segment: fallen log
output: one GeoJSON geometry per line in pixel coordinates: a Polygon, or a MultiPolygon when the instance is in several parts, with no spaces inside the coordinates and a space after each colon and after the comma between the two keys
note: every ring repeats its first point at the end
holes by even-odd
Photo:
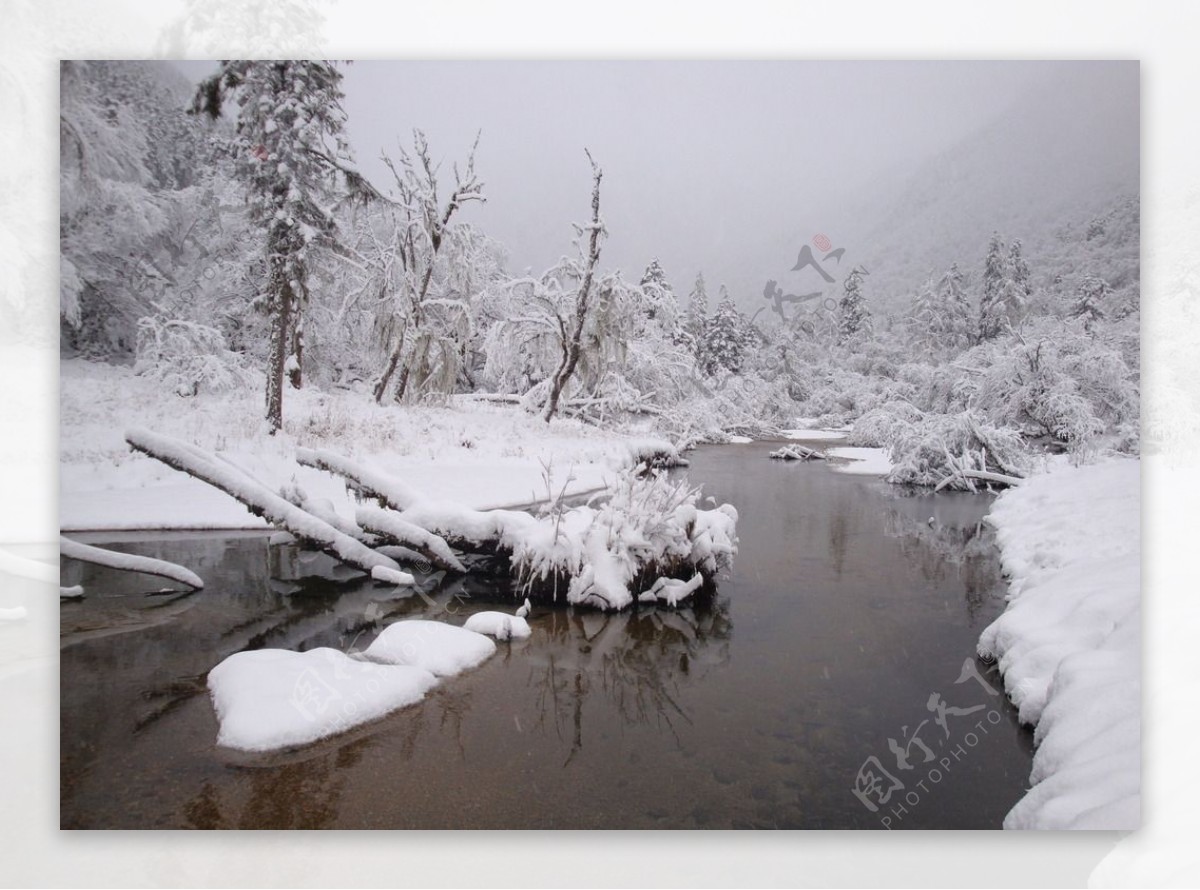
{"type": "Polygon", "coordinates": [[[934,489],[935,494],[953,482],[961,478],[970,479],[975,479],[1016,487],[1024,481],[1019,477],[988,471],[964,469],[957,469],[942,479],[934,489]]]}
{"type": "Polygon", "coordinates": [[[60,536],[60,555],[68,558],[116,569],[163,577],[197,590],[204,588],[204,581],[189,569],[164,560],[109,550],[85,544],[60,536]]]}
{"type": "Polygon", "coordinates": [[[401,514],[382,508],[364,505],[356,510],[356,521],[363,528],[375,534],[389,543],[398,544],[416,551],[438,568],[463,573],[467,571],[443,538],[404,519],[401,514]]]}
{"type": "Polygon", "coordinates": [[[796,444],[790,444],[782,447],[776,451],[770,453],[768,456],[774,459],[789,460],[798,460],[825,459],[825,454],[819,450],[796,444]]]}
{"type": "Polygon", "coordinates": [[[344,477],[366,496],[379,500],[382,505],[398,511],[405,510],[424,499],[421,494],[401,481],[373,470],[345,457],[325,450],[298,448],[296,452],[296,461],[302,465],[326,471],[344,477]]]}
{"type": "MultiPolygon", "coordinates": [[[[377,552],[285,499],[231,465],[220,461],[193,445],[142,429],[126,431],[125,439],[132,448],[176,469],[213,486],[235,498],[255,514],[293,534],[297,538],[341,561],[369,573],[379,566],[399,573],[399,566],[394,560],[377,552]]],[[[415,579],[402,572],[412,584],[415,579]]]]}

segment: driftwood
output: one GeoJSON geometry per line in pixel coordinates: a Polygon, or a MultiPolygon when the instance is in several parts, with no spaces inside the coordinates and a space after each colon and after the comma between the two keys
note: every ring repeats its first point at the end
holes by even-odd
{"type": "Polygon", "coordinates": [[[295,537],[345,563],[371,574],[378,567],[394,572],[408,583],[413,583],[413,577],[402,572],[394,560],[377,552],[266,488],[247,474],[196,447],[176,439],[136,428],[125,433],[126,442],[134,449],[213,486],[235,498],[253,513],[292,533],[295,537]]]}
{"type": "MultiPolygon", "coordinates": [[[[166,578],[196,590],[202,589],[205,585],[201,578],[186,568],[167,561],[109,550],[84,544],[60,536],[60,555],[68,558],[121,570],[134,572],[166,578]]],[[[64,595],[60,587],[60,595],[64,595]]],[[[81,588],[78,595],[82,595],[81,588]]]]}
{"type": "Polygon", "coordinates": [[[774,459],[789,460],[800,460],[825,459],[825,454],[819,450],[796,444],[791,444],[782,447],[776,451],[770,453],[768,456],[774,459]]]}
{"type": "Polygon", "coordinates": [[[943,451],[949,472],[934,488],[935,493],[952,484],[958,484],[963,488],[972,492],[977,491],[974,480],[989,482],[1011,486],[1019,485],[1022,480],[1017,476],[973,468],[971,461],[976,457],[980,465],[987,466],[987,448],[981,448],[979,452],[964,450],[964,456],[956,458],[943,443],[943,451]]]}

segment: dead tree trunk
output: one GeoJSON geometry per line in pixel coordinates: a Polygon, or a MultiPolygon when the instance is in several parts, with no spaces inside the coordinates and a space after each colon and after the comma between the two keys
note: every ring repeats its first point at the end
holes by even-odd
{"type": "Polygon", "coordinates": [[[145,430],[136,429],[125,432],[126,441],[132,448],[219,489],[241,502],[253,513],[286,530],[299,539],[325,552],[339,560],[369,573],[378,567],[401,574],[395,561],[375,551],[286,500],[230,465],[222,463],[193,445],[145,430]]]}
{"type": "Polygon", "coordinates": [[[544,413],[544,420],[549,423],[557,411],[560,397],[576,368],[580,356],[582,336],[590,305],[595,272],[600,254],[600,239],[602,228],[600,217],[600,188],[602,172],[588,152],[588,157],[593,170],[592,218],[589,228],[589,243],[585,271],[577,292],[573,326],[568,336],[566,325],[561,325],[563,338],[561,362],[553,377],[549,396],[544,413]]]}

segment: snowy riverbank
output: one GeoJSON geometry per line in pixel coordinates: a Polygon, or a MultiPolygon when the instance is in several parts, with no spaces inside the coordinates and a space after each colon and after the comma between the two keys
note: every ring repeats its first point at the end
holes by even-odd
{"type": "Polygon", "coordinates": [[[288,392],[284,435],[267,437],[259,392],[181,398],[126,368],[78,360],[61,362],[60,527],[65,530],[264,528],[267,524],[228,495],[131,450],[124,440],[125,429],[139,426],[187,440],[203,448],[216,450],[274,490],[293,479],[314,497],[329,499],[346,518],[353,518],[353,505],[340,478],[293,462],[296,447],[328,448],[361,459],[431,495],[477,509],[530,503],[565,490],[568,494],[592,491],[610,485],[616,469],[629,464],[632,440],[568,419],[557,419],[550,425],[514,407],[471,403],[441,407],[379,407],[364,393],[342,392],[332,395],[312,389],[288,392]]]}
{"type": "Polygon", "coordinates": [[[995,527],[1004,569],[1011,579],[1010,602],[1004,614],[982,633],[980,653],[997,656],[1008,693],[1020,710],[1021,719],[1035,725],[1036,752],[1030,779],[1032,788],[1005,818],[1006,829],[1135,829],[1140,825],[1141,707],[1140,460],[1120,459],[1090,466],[1057,468],[1005,493],[996,502],[987,520],[995,527]]]}

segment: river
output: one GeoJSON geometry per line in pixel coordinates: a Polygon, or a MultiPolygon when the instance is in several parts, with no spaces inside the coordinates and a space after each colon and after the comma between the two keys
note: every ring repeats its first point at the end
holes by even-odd
{"type": "Polygon", "coordinates": [[[705,493],[739,508],[740,553],[711,603],[617,614],[535,607],[530,640],[499,644],[497,655],[473,671],[443,682],[423,702],[336,737],[293,751],[254,756],[215,747],[217,723],[205,686],[206,672],[230,653],[256,647],[363,649],[387,622],[418,616],[458,622],[507,594],[506,583],[483,572],[414,592],[375,585],[258,533],[92,533],[79,540],[179,562],[206,579],[203,592],[156,594],[157,580],[63,560],[63,584],[83,583],[90,596],[61,607],[61,826],[79,828],[996,828],[1028,784],[1033,738],[1001,694],[995,668],[974,656],[978,634],[1003,608],[1004,587],[991,534],[982,523],[989,495],[911,493],[871,477],[839,474],[822,462],[784,463],[765,459],[775,443],[699,447],[686,473],[705,493]]]}

